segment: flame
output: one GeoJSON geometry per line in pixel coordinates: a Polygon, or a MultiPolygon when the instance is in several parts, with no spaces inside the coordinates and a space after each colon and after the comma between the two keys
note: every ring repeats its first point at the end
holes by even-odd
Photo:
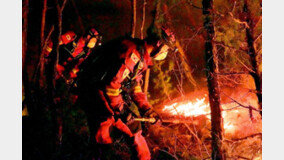
{"type": "MultiPolygon", "coordinates": [[[[177,102],[170,105],[165,105],[163,109],[163,112],[168,113],[172,115],[175,115],[187,117],[196,117],[202,115],[207,115],[205,116],[209,119],[211,119],[209,103],[205,103],[205,98],[198,99],[200,98],[197,98],[193,101],[181,102],[177,102]]],[[[230,115],[226,112],[222,112],[222,116],[224,123],[223,127],[224,127],[226,133],[232,133],[236,130],[236,126],[234,122],[231,120],[233,119],[231,115],[230,115]]],[[[234,110],[233,113],[238,114],[239,112],[238,110],[234,110]]],[[[223,108],[227,108],[230,106],[222,105],[223,108]]]]}
{"type": "Polygon", "coordinates": [[[190,102],[184,103],[178,104],[180,103],[175,103],[171,105],[167,105],[163,108],[163,112],[164,111],[168,112],[167,111],[173,115],[182,115],[186,117],[192,116],[196,116],[210,114],[209,107],[209,105],[204,102],[205,100],[205,98],[199,99],[197,97],[196,102],[190,102]]]}
{"type": "MultiPolygon", "coordinates": [[[[258,132],[261,132],[262,128],[261,125],[261,121],[256,123],[252,121],[248,111],[247,109],[241,107],[237,108],[238,105],[234,103],[230,103],[226,104],[222,104],[222,108],[223,110],[230,109],[222,112],[223,124],[224,130],[226,134],[231,134],[235,133],[242,134],[246,134],[258,132]]],[[[195,117],[199,116],[204,115],[210,120],[211,119],[209,103],[204,100],[208,97],[205,93],[204,98],[196,98],[196,99],[192,101],[186,100],[188,101],[176,102],[174,103],[169,105],[165,105],[163,109],[162,110],[164,113],[176,116],[191,117],[195,117]]],[[[249,105],[255,106],[257,102],[257,100],[251,97],[247,96],[247,97],[243,99],[242,103],[247,104],[251,104],[249,105]]],[[[253,117],[256,119],[260,119],[259,115],[257,112],[253,112],[253,117]]]]}

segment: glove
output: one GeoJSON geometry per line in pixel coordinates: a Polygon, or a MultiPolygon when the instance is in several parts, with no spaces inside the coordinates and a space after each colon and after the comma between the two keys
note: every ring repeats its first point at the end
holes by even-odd
{"type": "Polygon", "coordinates": [[[143,115],[145,117],[150,118],[154,118],[157,120],[151,124],[153,124],[157,123],[160,119],[161,121],[161,118],[158,113],[151,108],[147,110],[143,115]]]}

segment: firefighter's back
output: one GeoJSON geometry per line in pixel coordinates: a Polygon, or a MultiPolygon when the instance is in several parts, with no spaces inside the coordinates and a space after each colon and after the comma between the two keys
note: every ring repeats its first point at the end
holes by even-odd
{"type": "Polygon", "coordinates": [[[110,82],[124,62],[122,55],[127,52],[131,48],[139,48],[136,46],[141,46],[139,43],[143,42],[137,39],[133,39],[129,37],[121,37],[114,40],[112,40],[93,50],[89,57],[81,64],[79,68],[80,70],[78,74],[77,83],[79,89],[83,91],[91,90],[96,89],[100,89],[110,82]]]}

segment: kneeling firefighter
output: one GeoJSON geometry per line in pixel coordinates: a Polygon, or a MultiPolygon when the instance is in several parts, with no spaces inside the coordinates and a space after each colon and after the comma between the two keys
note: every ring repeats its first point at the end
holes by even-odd
{"type": "Polygon", "coordinates": [[[174,41],[173,35],[167,30],[163,29],[160,36],[152,32],[151,27],[147,32],[148,36],[145,40],[135,39],[126,37],[117,39],[104,44],[94,50],[92,54],[84,61],[80,67],[80,71],[77,78],[78,103],[83,107],[86,113],[91,136],[96,142],[96,144],[110,144],[114,141],[111,136],[111,132],[114,128],[127,137],[134,147],[136,154],[134,159],[147,160],[151,159],[151,155],[145,139],[142,135],[142,130],[134,132],[130,130],[122,116],[126,109],[127,104],[123,93],[126,88],[133,102],[137,105],[142,116],[151,117],[158,119],[158,115],[152,108],[141,88],[141,79],[144,71],[153,64],[151,59],[158,60],[162,60],[166,58],[169,49],[174,41]]]}

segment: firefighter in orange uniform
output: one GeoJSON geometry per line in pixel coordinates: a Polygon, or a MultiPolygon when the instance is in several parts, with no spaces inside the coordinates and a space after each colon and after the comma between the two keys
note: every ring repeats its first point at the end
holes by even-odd
{"type": "MultiPolygon", "coordinates": [[[[65,46],[72,43],[76,38],[77,36],[73,31],[69,31],[61,35],[59,43],[60,46],[65,46]]],[[[50,54],[52,51],[53,46],[53,42],[50,40],[49,40],[47,45],[44,51],[43,50],[44,57],[48,59],[50,55],[50,54]]],[[[56,66],[57,72],[58,70],[59,75],[62,75],[62,72],[66,69],[62,66],[64,65],[59,64],[56,66]]],[[[64,61],[63,60],[63,59],[66,60],[66,54],[63,54],[61,51],[60,54],[60,62],[64,61]]],[[[58,76],[57,79],[59,78],[58,76]]],[[[68,58],[68,55],[67,56],[68,58]]]]}
{"type": "MultiPolygon", "coordinates": [[[[59,74],[58,78],[57,79],[61,76],[63,76],[63,72],[68,68],[67,70],[69,71],[68,76],[69,79],[75,78],[78,71],[78,65],[80,65],[86,57],[90,54],[91,50],[92,49],[98,44],[100,43],[101,38],[98,33],[96,29],[92,28],[87,31],[87,33],[78,40],[76,44],[76,41],[75,43],[76,35],[73,31],[69,31],[62,35],[60,41],[59,40],[59,45],[64,47],[65,48],[60,50],[60,56],[59,63],[56,67],[59,74]]],[[[47,59],[50,54],[52,50],[53,44],[54,43],[50,40],[45,50],[44,51],[44,55],[47,59]]]]}
{"type": "Polygon", "coordinates": [[[77,73],[79,70],[78,66],[88,57],[92,50],[96,46],[100,46],[101,44],[101,37],[98,32],[95,28],[90,28],[89,31],[88,29],[86,34],[79,39],[71,55],[67,60],[67,61],[62,64],[65,66],[72,61],[73,63],[72,69],[70,69],[69,75],[71,79],[75,78],[77,77],[77,73]]]}
{"type": "MultiPolygon", "coordinates": [[[[60,47],[62,45],[66,45],[74,41],[76,37],[76,35],[73,31],[69,31],[61,35],[59,43],[60,47]]],[[[49,40],[47,45],[44,51],[43,50],[44,54],[44,55],[46,58],[49,57],[50,54],[52,50],[53,46],[53,42],[50,40],[49,40]]]]}
{"type": "Polygon", "coordinates": [[[159,118],[157,114],[152,108],[141,88],[141,80],[143,72],[150,66],[153,64],[151,59],[158,60],[162,60],[166,58],[169,48],[169,44],[163,42],[171,42],[172,35],[167,34],[163,29],[162,35],[166,41],[162,41],[161,37],[154,33],[148,32],[148,38],[143,40],[128,38],[121,38],[105,44],[97,49],[94,50],[95,54],[92,54],[82,65],[78,74],[78,79],[77,83],[79,91],[79,98],[78,100],[84,108],[87,115],[90,131],[97,144],[109,144],[113,142],[110,132],[114,128],[118,130],[129,138],[137,153],[136,159],[145,160],[149,160],[152,158],[145,139],[142,135],[142,130],[133,133],[126,124],[125,120],[121,116],[125,110],[127,104],[123,94],[122,93],[127,88],[132,101],[137,105],[142,116],[159,118]]]}

